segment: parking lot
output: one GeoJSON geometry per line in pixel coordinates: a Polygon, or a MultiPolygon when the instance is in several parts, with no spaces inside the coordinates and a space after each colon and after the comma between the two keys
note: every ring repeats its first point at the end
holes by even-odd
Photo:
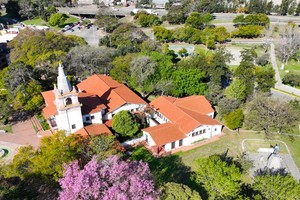
{"type": "Polygon", "coordinates": [[[64,34],[69,35],[74,35],[79,36],[84,38],[90,46],[98,46],[99,42],[99,39],[105,36],[107,34],[101,29],[97,30],[97,27],[94,25],[89,26],[91,27],[80,26],[82,25],[77,25],[64,32],[64,34]]]}

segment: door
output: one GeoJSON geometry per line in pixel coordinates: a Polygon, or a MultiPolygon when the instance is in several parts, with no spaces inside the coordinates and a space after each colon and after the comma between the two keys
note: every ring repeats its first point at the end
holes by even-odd
{"type": "Polygon", "coordinates": [[[179,146],[182,146],[183,142],[182,138],[180,141],[179,139],[179,146]]]}

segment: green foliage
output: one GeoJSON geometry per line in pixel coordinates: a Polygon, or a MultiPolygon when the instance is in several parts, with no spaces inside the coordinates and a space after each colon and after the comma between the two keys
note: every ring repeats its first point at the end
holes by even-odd
{"type": "Polygon", "coordinates": [[[180,6],[174,6],[170,7],[166,16],[166,20],[171,24],[183,24],[185,21],[187,16],[185,12],[185,11],[182,6],[178,5],[180,6]]]}
{"type": "Polygon", "coordinates": [[[212,14],[208,13],[205,13],[191,12],[189,16],[187,18],[185,22],[186,27],[187,26],[191,26],[192,28],[203,29],[209,22],[213,20],[213,18],[212,14]]]}
{"type": "Polygon", "coordinates": [[[51,26],[60,26],[64,25],[64,23],[66,19],[64,16],[64,14],[59,13],[55,13],[51,15],[48,22],[51,26]]]}
{"type": "MultiPolygon", "coordinates": [[[[269,92],[272,87],[274,87],[274,86],[276,82],[275,77],[275,72],[273,68],[271,67],[256,67],[255,76],[255,80],[257,85],[256,89],[259,91],[264,92],[269,92]]],[[[300,85],[300,82],[299,83],[300,85]]]]}
{"type": "Polygon", "coordinates": [[[284,76],[282,80],[284,84],[286,84],[296,87],[300,86],[300,74],[291,72],[289,73],[288,73],[284,76]]]}
{"type": "Polygon", "coordinates": [[[227,115],[235,110],[240,107],[241,102],[237,101],[238,100],[229,99],[225,97],[226,98],[222,98],[218,103],[218,114],[222,117],[226,115],[227,115]]]}
{"type": "Polygon", "coordinates": [[[190,169],[186,166],[183,163],[181,159],[178,155],[175,154],[157,158],[153,156],[153,154],[143,147],[139,147],[135,148],[130,157],[133,160],[141,160],[149,164],[150,169],[154,176],[156,181],[156,185],[160,187],[164,186],[169,182],[183,183],[184,184],[190,183],[190,169]]]}
{"type": "Polygon", "coordinates": [[[147,35],[139,28],[131,24],[127,23],[128,24],[123,24],[119,26],[114,30],[110,36],[106,36],[100,39],[99,44],[101,45],[105,45],[109,47],[113,47],[117,49],[121,55],[125,55],[127,53],[139,52],[140,50],[140,45],[145,41],[149,39],[147,35]]]}
{"type": "Polygon", "coordinates": [[[153,29],[155,38],[160,41],[169,41],[169,42],[173,40],[172,31],[169,30],[161,26],[154,26],[153,29]]]}
{"type": "Polygon", "coordinates": [[[135,116],[128,111],[120,111],[113,117],[112,122],[112,129],[118,133],[123,137],[133,137],[139,130],[140,126],[135,117],[135,116]]]}
{"type": "Polygon", "coordinates": [[[119,82],[123,82],[128,83],[128,82],[130,78],[130,65],[129,65],[133,59],[133,58],[137,56],[137,54],[125,54],[127,55],[123,56],[116,57],[112,63],[113,67],[110,72],[111,77],[119,82]]]}
{"type": "Polygon", "coordinates": [[[231,112],[227,115],[224,116],[225,123],[227,127],[234,130],[239,128],[242,127],[244,118],[244,115],[242,109],[238,109],[236,110],[231,112]]]}
{"type": "Polygon", "coordinates": [[[190,189],[188,186],[181,184],[180,184],[173,182],[169,182],[162,187],[162,191],[161,198],[163,200],[201,200],[201,198],[198,192],[195,191],[190,189]]]}
{"type": "Polygon", "coordinates": [[[241,61],[239,66],[235,69],[234,74],[235,77],[242,81],[245,86],[246,89],[245,94],[246,92],[246,96],[251,95],[254,89],[255,72],[255,68],[254,61],[257,56],[256,52],[252,49],[244,49],[241,53],[242,61],[241,61]]]}
{"type": "Polygon", "coordinates": [[[137,23],[143,27],[150,27],[160,25],[162,23],[159,18],[159,17],[153,14],[149,14],[144,12],[141,12],[136,15],[137,17],[138,15],[137,19],[137,23]]]}
{"type": "Polygon", "coordinates": [[[196,182],[202,185],[208,193],[209,199],[233,199],[237,197],[240,191],[241,174],[240,170],[234,163],[223,161],[221,156],[217,155],[213,155],[208,158],[201,158],[196,160],[197,168],[195,174],[195,178],[196,182]]]}
{"type": "Polygon", "coordinates": [[[112,155],[114,155],[118,153],[117,146],[118,144],[114,135],[103,134],[96,136],[92,136],[90,140],[88,145],[90,149],[89,150],[90,157],[93,157],[91,156],[96,155],[97,156],[97,160],[103,160],[107,158],[112,155]]]}
{"type": "Polygon", "coordinates": [[[300,186],[299,182],[294,179],[291,175],[281,175],[278,173],[274,174],[267,174],[257,175],[254,179],[253,189],[257,191],[262,195],[263,199],[270,200],[275,199],[279,200],[294,199],[299,199],[300,197],[300,186]]]}
{"type": "Polygon", "coordinates": [[[240,26],[236,29],[238,30],[233,31],[232,34],[233,37],[248,38],[256,38],[261,35],[261,33],[263,29],[263,27],[258,25],[248,25],[244,26],[240,26]]]}
{"type": "Polygon", "coordinates": [[[174,84],[174,88],[171,93],[175,96],[178,97],[187,96],[197,94],[202,95],[206,92],[207,86],[205,82],[205,80],[206,74],[199,69],[182,69],[180,68],[175,71],[172,76],[173,84],[174,84]]]}
{"type": "Polygon", "coordinates": [[[266,14],[261,14],[262,13],[258,14],[251,14],[246,16],[246,17],[243,15],[237,15],[233,21],[236,27],[237,26],[252,25],[256,25],[268,27],[270,23],[270,20],[266,14]]]}
{"type": "Polygon", "coordinates": [[[113,17],[114,16],[110,16],[100,15],[102,16],[97,16],[97,18],[95,22],[93,23],[96,25],[100,28],[103,28],[105,32],[110,33],[111,33],[120,25],[117,18],[113,17]]]}
{"type": "Polygon", "coordinates": [[[237,100],[235,101],[243,102],[246,98],[246,87],[243,82],[239,79],[236,79],[225,89],[224,94],[228,99],[237,100]]]}

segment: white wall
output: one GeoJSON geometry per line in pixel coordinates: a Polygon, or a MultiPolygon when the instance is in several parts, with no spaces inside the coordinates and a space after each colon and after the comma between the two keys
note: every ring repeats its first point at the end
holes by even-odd
{"type": "Polygon", "coordinates": [[[97,124],[102,124],[103,122],[102,117],[102,113],[101,111],[96,113],[84,115],[82,117],[84,123],[97,124]],[[92,120],[92,115],[95,118],[93,119],[92,120]],[[89,120],[87,120],[87,117],[89,117],[89,120]]]}
{"type": "Polygon", "coordinates": [[[68,110],[60,111],[56,117],[56,121],[58,126],[58,129],[62,130],[66,130],[69,133],[73,133],[82,128],[83,127],[83,123],[81,111],[81,107],[79,105],[78,107],[72,108],[68,110]],[[72,129],[72,125],[74,125],[77,127],[73,129],[72,129]]]}
{"type": "Polygon", "coordinates": [[[144,131],[143,132],[143,139],[144,137],[145,141],[149,141],[147,142],[149,146],[155,146],[156,145],[154,141],[150,135],[150,134],[144,131]]]}
{"type": "Polygon", "coordinates": [[[107,115],[103,118],[106,120],[112,119],[113,115],[114,115],[121,111],[126,110],[132,112],[139,111],[137,110],[142,110],[144,109],[146,105],[142,104],[131,104],[127,103],[125,104],[111,112],[106,114],[107,115]]]}

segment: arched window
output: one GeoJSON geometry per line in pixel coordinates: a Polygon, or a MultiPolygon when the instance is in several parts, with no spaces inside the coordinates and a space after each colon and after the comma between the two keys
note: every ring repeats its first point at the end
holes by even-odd
{"type": "Polygon", "coordinates": [[[71,98],[67,98],[65,101],[65,104],[68,105],[72,104],[72,99],[71,98]]]}

